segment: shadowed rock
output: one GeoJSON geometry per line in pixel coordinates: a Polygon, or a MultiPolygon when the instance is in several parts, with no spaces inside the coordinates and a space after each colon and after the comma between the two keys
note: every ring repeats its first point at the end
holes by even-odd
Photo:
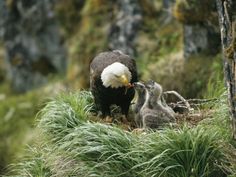
{"type": "Polygon", "coordinates": [[[47,75],[51,73],[65,72],[66,68],[66,64],[65,51],[59,31],[58,25],[53,13],[52,8],[55,2],[48,0],[41,1],[33,0],[26,1],[22,0],[17,1],[4,1],[5,3],[0,4],[1,17],[0,20],[0,33],[2,36],[6,50],[7,76],[11,83],[13,90],[17,92],[23,92],[39,86],[47,82],[47,75]]]}
{"type": "Polygon", "coordinates": [[[140,26],[142,17],[141,10],[138,0],[125,0],[123,1],[116,1],[116,3],[118,7],[118,13],[116,14],[116,18],[114,22],[111,25],[108,38],[109,42],[109,47],[112,49],[118,49],[127,54],[134,56],[135,52],[134,45],[134,41],[138,31],[139,27],[140,26]]]}

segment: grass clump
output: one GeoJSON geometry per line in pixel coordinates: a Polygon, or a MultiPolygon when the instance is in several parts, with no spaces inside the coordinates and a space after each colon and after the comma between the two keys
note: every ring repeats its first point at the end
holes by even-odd
{"type": "Polygon", "coordinates": [[[133,160],[128,157],[130,150],[134,145],[138,139],[130,133],[122,130],[116,127],[99,123],[86,123],[82,125],[69,134],[64,137],[64,142],[58,148],[70,153],[70,154],[76,162],[84,165],[75,167],[78,175],[83,171],[85,176],[93,175],[98,176],[132,176],[136,176],[135,173],[132,173],[131,170],[134,165],[133,160]]]}
{"type": "Polygon", "coordinates": [[[29,148],[27,155],[28,154],[26,157],[25,156],[22,162],[12,166],[12,168],[14,168],[13,172],[16,174],[20,175],[21,176],[25,176],[50,177],[52,176],[52,174],[49,168],[46,164],[45,158],[43,157],[45,149],[45,147],[40,147],[36,148],[29,148]]]}
{"type": "MultiPolygon", "coordinates": [[[[0,140],[1,138],[0,147],[0,176],[7,171],[5,167],[14,162],[17,157],[22,153],[24,143],[31,141],[30,138],[32,132],[34,121],[35,116],[39,110],[38,104],[41,100],[41,96],[37,92],[33,91],[22,95],[14,95],[0,94],[4,96],[0,102],[0,140]]],[[[1,92],[4,86],[3,84],[0,88],[1,92]]]]}
{"type": "Polygon", "coordinates": [[[102,176],[113,176],[119,172],[126,173],[133,165],[130,159],[124,159],[125,156],[136,139],[131,133],[126,132],[119,128],[99,123],[93,123],[89,122],[91,115],[91,111],[95,108],[92,102],[93,98],[90,92],[82,91],[81,92],[67,95],[63,94],[48,102],[46,106],[41,111],[39,115],[41,118],[39,122],[39,128],[43,131],[52,147],[51,148],[61,153],[52,153],[55,155],[46,155],[51,160],[48,160],[53,172],[57,173],[63,171],[62,169],[66,170],[66,174],[80,175],[91,176],[89,175],[102,176]],[[66,169],[61,165],[59,165],[62,170],[55,166],[55,161],[60,161],[59,160],[72,164],[73,168],[69,167],[66,169]]]}
{"type": "Polygon", "coordinates": [[[90,92],[82,91],[81,92],[73,94],[72,93],[67,95],[65,94],[58,95],[56,98],[48,102],[46,106],[39,112],[39,117],[42,117],[41,118],[38,125],[42,130],[45,133],[49,135],[57,135],[53,137],[55,137],[55,141],[56,141],[61,138],[67,134],[74,128],[81,124],[85,121],[88,120],[89,111],[92,111],[93,107],[92,99],[93,101],[92,95],[90,92]]]}
{"type": "Polygon", "coordinates": [[[225,154],[225,146],[223,149],[224,142],[219,134],[213,130],[207,130],[200,126],[190,129],[185,126],[177,130],[169,129],[165,130],[164,132],[160,132],[160,134],[154,133],[150,135],[149,139],[146,143],[144,147],[144,153],[145,157],[149,157],[143,162],[140,162],[136,167],[142,168],[141,172],[142,176],[149,176],[180,177],[207,177],[205,176],[220,177],[227,176],[227,173],[222,164],[228,164],[229,162],[228,158],[225,154]]]}
{"type": "Polygon", "coordinates": [[[231,121],[227,97],[227,94],[225,90],[219,97],[218,95],[218,100],[212,103],[207,105],[208,109],[210,109],[210,111],[212,111],[211,117],[213,118],[208,118],[201,121],[199,125],[200,126],[204,127],[206,129],[210,129],[214,128],[216,132],[220,133],[221,137],[222,138],[226,140],[231,141],[232,133],[232,128],[230,127],[231,121]]]}
{"type": "MultiPolygon", "coordinates": [[[[227,132],[222,131],[218,131],[220,124],[214,124],[206,126],[206,123],[201,123],[195,127],[189,127],[185,125],[175,128],[169,128],[159,131],[147,131],[139,134],[122,130],[115,125],[108,125],[89,121],[91,117],[90,112],[93,106],[92,99],[90,92],[83,91],[78,93],[59,96],[49,102],[40,113],[39,127],[42,131],[45,138],[44,144],[48,146],[47,151],[38,151],[43,153],[40,157],[40,162],[44,162],[45,168],[48,173],[53,176],[94,176],[113,177],[117,176],[126,177],[144,177],[148,176],[175,177],[223,177],[229,175],[235,175],[235,167],[234,156],[235,150],[230,144],[230,137],[223,135],[227,132]]],[[[29,167],[34,169],[27,169],[30,175],[34,176],[36,169],[43,169],[39,163],[37,167],[33,165],[29,167]]],[[[229,130],[229,123],[223,122],[225,129],[229,130]]],[[[216,117],[207,119],[208,121],[215,122],[216,117]]],[[[226,118],[222,113],[221,120],[226,118]]],[[[36,160],[39,158],[35,156],[36,160]]]]}

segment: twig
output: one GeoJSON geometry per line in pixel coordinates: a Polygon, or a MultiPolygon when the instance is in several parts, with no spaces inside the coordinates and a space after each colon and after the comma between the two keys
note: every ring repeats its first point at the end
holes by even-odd
{"type": "Polygon", "coordinates": [[[178,106],[178,108],[183,108],[188,109],[186,106],[175,103],[169,103],[167,104],[171,107],[175,107],[178,106]]]}
{"type": "Polygon", "coordinates": [[[179,98],[184,104],[185,102],[186,107],[189,112],[194,110],[193,107],[192,109],[189,103],[185,98],[184,100],[184,96],[183,98],[180,94],[175,91],[165,91],[164,94],[172,94],[179,98]]]}
{"type": "MultiPolygon", "coordinates": [[[[216,101],[220,99],[217,98],[213,98],[209,99],[187,99],[186,101],[191,102],[198,102],[196,104],[206,103],[216,101]]],[[[184,101],[178,101],[180,102],[176,102],[179,103],[184,103],[184,101]]],[[[196,103],[192,103],[194,104],[196,103]]],[[[191,103],[190,104],[191,106],[191,103]]]]}

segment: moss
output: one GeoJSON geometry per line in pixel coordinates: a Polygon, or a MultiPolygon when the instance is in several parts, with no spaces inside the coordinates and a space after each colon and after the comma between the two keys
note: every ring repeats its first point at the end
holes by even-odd
{"type": "Polygon", "coordinates": [[[84,2],[85,1],[69,0],[71,1],[63,0],[59,0],[59,1],[55,6],[55,11],[58,18],[61,24],[64,34],[66,34],[66,36],[71,36],[75,31],[78,27],[79,21],[80,23],[81,13],[81,9],[83,8],[84,2]]]}
{"type": "Polygon", "coordinates": [[[205,93],[207,89],[209,80],[213,77],[215,79],[217,74],[219,79],[221,77],[223,82],[223,70],[221,64],[220,66],[221,60],[221,56],[219,55],[211,57],[201,55],[197,56],[193,56],[187,61],[182,57],[182,53],[175,53],[177,54],[172,54],[164,58],[157,63],[152,65],[148,65],[149,72],[147,72],[145,78],[151,78],[161,83],[165,90],[175,90],[185,97],[188,98],[202,97],[207,95],[205,93]]]}
{"type": "Polygon", "coordinates": [[[69,55],[70,60],[67,74],[68,84],[75,89],[88,87],[89,83],[89,64],[93,57],[98,53],[102,51],[106,48],[107,31],[107,21],[109,21],[109,17],[106,15],[110,12],[109,5],[111,4],[106,1],[102,0],[74,1],[76,0],[71,1],[61,0],[56,6],[56,11],[65,33],[68,41],[69,55]]]}
{"type": "MultiPolygon", "coordinates": [[[[29,139],[29,135],[32,134],[32,130],[34,123],[34,118],[39,109],[38,105],[41,98],[41,93],[34,91],[26,94],[20,95],[12,95],[12,96],[5,94],[6,98],[0,101],[0,140],[1,138],[0,147],[0,174],[5,170],[8,164],[13,162],[19,154],[21,154],[27,139],[29,139]]],[[[0,87],[0,90],[3,91],[8,88],[5,84],[4,86],[0,87]]]]}
{"type": "Polygon", "coordinates": [[[139,3],[142,8],[143,14],[145,16],[151,17],[156,16],[159,14],[160,14],[160,13],[162,9],[162,3],[161,1],[157,1],[143,0],[138,0],[139,3]]]}
{"type": "Polygon", "coordinates": [[[12,9],[14,5],[14,1],[12,0],[6,0],[6,6],[10,11],[12,9]]]}
{"type": "Polygon", "coordinates": [[[173,13],[174,15],[180,22],[188,24],[199,23],[207,20],[208,19],[212,12],[214,8],[214,0],[177,0],[173,9],[173,13]]]}
{"type": "Polygon", "coordinates": [[[159,72],[157,67],[156,69],[156,64],[158,63],[165,58],[167,58],[164,62],[168,63],[168,59],[170,53],[174,53],[181,50],[182,46],[182,29],[180,25],[177,21],[173,21],[170,23],[166,24],[162,24],[161,21],[156,22],[156,18],[155,17],[149,18],[143,22],[146,24],[144,24],[145,28],[143,26],[142,28],[136,41],[137,41],[137,49],[139,54],[137,60],[138,71],[140,75],[140,79],[143,80],[147,80],[152,79],[157,80],[157,76],[151,77],[150,74],[152,72],[157,73],[159,72]],[[173,29],[173,25],[177,27],[173,29]],[[152,69],[150,72],[150,66],[152,69]]]}
{"type": "Polygon", "coordinates": [[[234,54],[236,50],[236,23],[233,23],[232,26],[232,35],[231,33],[232,37],[231,42],[228,46],[229,47],[227,47],[223,50],[224,54],[225,55],[227,59],[234,59],[234,54]]]}
{"type": "Polygon", "coordinates": [[[100,52],[107,48],[107,23],[110,19],[107,15],[109,12],[109,3],[105,3],[105,1],[101,0],[96,1],[90,0],[85,2],[85,4],[82,10],[80,26],[77,30],[79,31],[74,35],[69,44],[71,46],[69,53],[71,60],[69,65],[68,74],[68,78],[69,82],[73,83],[72,86],[76,88],[85,88],[89,86],[89,64],[95,55],[100,52]]]}
{"type": "MultiPolygon", "coordinates": [[[[220,55],[214,56],[200,55],[196,56],[192,56],[189,60],[185,60],[181,51],[183,46],[182,37],[183,32],[181,25],[176,21],[172,21],[168,24],[163,24],[160,19],[156,20],[155,17],[145,16],[146,19],[137,39],[137,47],[139,55],[137,59],[137,64],[141,80],[146,80],[153,79],[162,84],[165,90],[176,90],[181,94],[186,97],[202,97],[207,95],[203,93],[207,90],[205,89],[210,89],[210,85],[214,85],[216,76],[223,81],[223,70],[221,64],[221,59],[220,55]],[[212,83],[208,84],[209,80],[212,83]]],[[[213,94],[217,94],[216,92],[213,94]]]]}
{"type": "Polygon", "coordinates": [[[0,83],[2,83],[5,79],[6,72],[5,69],[6,67],[4,61],[4,52],[2,44],[0,42],[0,83]]]}

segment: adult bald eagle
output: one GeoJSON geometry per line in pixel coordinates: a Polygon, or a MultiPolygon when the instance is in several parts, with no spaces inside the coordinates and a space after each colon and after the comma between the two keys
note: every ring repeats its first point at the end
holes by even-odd
{"type": "Polygon", "coordinates": [[[94,58],[90,65],[90,88],[95,99],[95,103],[98,108],[102,113],[103,117],[110,116],[111,113],[110,108],[111,105],[114,104],[120,107],[122,114],[127,117],[131,101],[133,98],[135,93],[134,88],[129,87],[133,82],[137,82],[137,75],[136,64],[134,59],[118,50],[113,50],[115,51],[103,52],[101,53],[94,58]]]}

